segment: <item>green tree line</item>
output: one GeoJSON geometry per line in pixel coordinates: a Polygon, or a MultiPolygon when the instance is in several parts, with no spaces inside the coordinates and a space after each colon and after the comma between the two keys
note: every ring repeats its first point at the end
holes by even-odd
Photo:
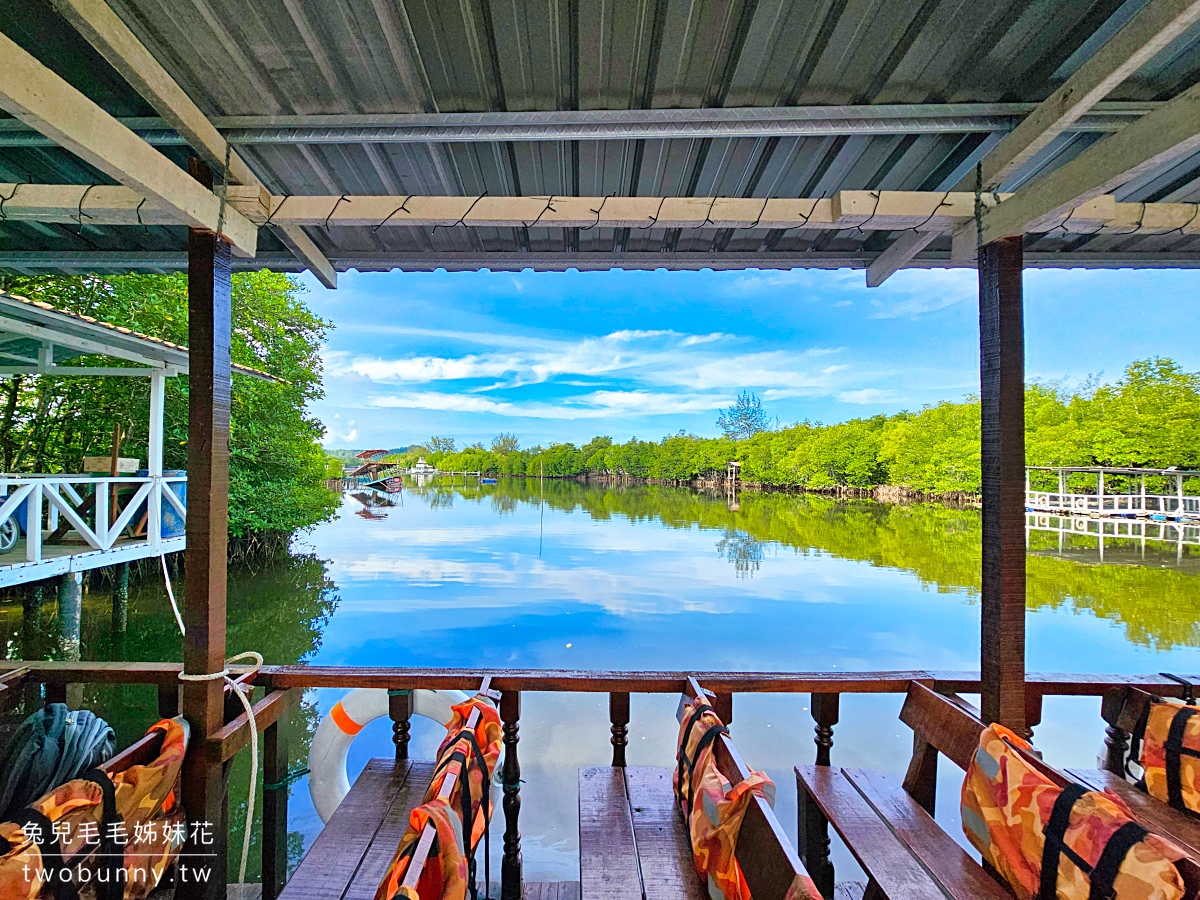
{"type": "MultiPolygon", "coordinates": [[[[916,411],[854,419],[832,425],[806,421],[736,439],[677,434],[655,442],[635,439],[619,444],[601,435],[582,445],[567,443],[521,448],[513,435],[500,435],[487,446],[477,443],[458,450],[448,438],[433,438],[424,450],[398,455],[400,462],[413,463],[419,454],[443,470],[480,471],[490,474],[560,477],[607,475],[685,482],[725,472],[728,460],[740,461],[743,481],[816,490],[892,485],[928,494],[978,493],[980,489],[980,404],[976,396],[960,402],[945,402],[916,411]]],[[[1132,362],[1117,381],[1103,384],[1092,380],[1073,390],[1058,384],[1034,383],[1026,387],[1026,452],[1029,465],[1200,468],[1200,373],[1188,373],[1171,359],[1154,358],[1132,362]]]]}
{"type": "MultiPolygon", "coordinates": [[[[282,380],[274,382],[234,375],[231,411],[229,534],[240,546],[277,545],[295,531],[331,517],[339,498],[323,484],[332,467],[320,443],[324,426],[305,411],[308,404],[322,395],[322,368],[319,349],[330,326],[306,308],[298,279],[266,271],[234,275],[232,294],[232,361],[267,372],[282,380]]],[[[83,457],[110,454],[115,424],[125,431],[120,454],[147,461],[149,384],[144,378],[14,377],[0,384],[0,461],[5,472],[81,473],[83,457]]],[[[0,290],[182,345],[188,342],[187,283],[183,274],[30,278],[0,275],[0,290]]],[[[164,460],[165,469],[187,469],[188,387],[186,377],[167,379],[164,460]]],[[[113,360],[83,358],[72,365],[114,365],[113,360]]]]}

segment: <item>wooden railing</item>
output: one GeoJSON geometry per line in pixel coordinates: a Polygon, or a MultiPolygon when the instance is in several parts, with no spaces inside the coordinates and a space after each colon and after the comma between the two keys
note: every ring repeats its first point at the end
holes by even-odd
{"type": "Polygon", "coordinates": [[[69,530],[79,534],[90,551],[112,552],[122,538],[133,532],[138,536],[121,547],[136,547],[140,557],[183,548],[183,535],[164,538],[161,527],[163,508],[171,508],[183,522],[186,518],[186,505],[178,489],[187,482],[186,476],[147,476],[91,477],[80,475],[0,475],[0,524],[18,513],[24,504],[26,537],[25,562],[36,563],[44,559],[46,542],[60,539],[69,530]]]}
{"type": "MultiPolygon", "coordinates": [[[[287,749],[279,730],[281,719],[298,701],[305,688],[388,688],[396,759],[407,759],[412,690],[426,689],[475,691],[483,677],[491,677],[491,687],[502,692],[499,704],[505,753],[502,775],[504,824],[501,900],[518,900],[521,894],[520,765],[518,754],[521,695],[526,692],[608,693],[613,766],[625,766],[631,693],[677,694],[683,692],[691,676],[715,693],[714,706],[726,724],[733,720],[735,693],[809,693],[818,766],[831,764],[834,729],[839,720],[841,694],[904,694],[914,680],[939,692],[979,693],[981,681],[977,672],[918,670],[871,672],[715,672],[395,668],[265,666],[247,678],[260,693],[254,705],[257,727],[264,732],[264,785],[284,785],[289,770],[287,749]]],[[[63,662],[4,661],[0,663],[0,708],[21,694],[17,687],[43,685],[46,701],[64,700],[68,684],[144,684],[158,687],[158,713],[164,716],[179,714],[179,663],[63,662]]],[[[1180,683],[1162,675],[1106,675],[1031,673],[1026,678],[1026,720],[1030,729],[1040,724],[1044,696],[1095,696],[1109,704],[1128,684],[1159,693],[1178,692],[1180,683]]],[[[262,849],[263,898],[275,900],[286,881],[287,789],[265,790],[262,849]]],[[[206,753],[210,760],[227,762],[249,744],[249,722],[237,701],[227,696],[225,726],[204,741],[193,741],[188,753],[206,753]]],[[[1104,738],[1110,754],[1122,751],[1130,735],[1110,725],[1104,738]]],[[[1200,676],[1185,676],[1199,683],[1200,676]]]]}

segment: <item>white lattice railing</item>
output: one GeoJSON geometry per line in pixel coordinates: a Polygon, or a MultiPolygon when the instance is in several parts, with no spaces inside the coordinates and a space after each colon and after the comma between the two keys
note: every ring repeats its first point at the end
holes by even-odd
{"type": "MultiPolygon", "coordinates": [[[[147,555],[157,555],[163,548],[162,511],[169,506],[182,521],[186,521],[186,505],[177,490],[188,481],[183,475],[154,476],[91,477],[80,475],[0,475],[0,526],[25,507],[26,562],[42,561],[44,539],[65,524],[85,542],[90,550],[111,551],[123,537],[128,538],[121,546],[143,545],[147,555]],[[143,516],[145,532],[132,536],[128,532],[141,530],[143,516]],[[117,489],[117,506],[112,503],[114,485],[117,489]]],[[[0,566],[7,560],[0,556],[0,566]]]]}

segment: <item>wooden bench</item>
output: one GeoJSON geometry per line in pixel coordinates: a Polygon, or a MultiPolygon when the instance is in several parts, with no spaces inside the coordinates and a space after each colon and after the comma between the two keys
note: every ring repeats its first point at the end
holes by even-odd
{"type": "Polygon", "coordinates": [[[1068,775],[1093,790],[1109,790],[1125,801],[1141,824],[1149,830],[1170,837],[1200,860],[1200,820],[1172,808],[1168,804],[1150,796],[1130,783],[1125,776],[1125,758],[1128,751],[1128,736],[1133,733],[1147,712],[1152,699],[1151,695],[1136,688],[1128,687],[1106,695],[1102,704],[1102,715],[1109,727],[1105,769],[1068,769],[1068,775]]]}
{"type": "Polygon", "coordinates": [[[803,860],[823,896],[853,896],[864,889],[863,897],[902,900],[1011,900],[1010,894],[945,831],[933,819],[938,753],[943,753],[964,771],[977,749],[983,724],[970,706],[955,698],[942,696],[914,681],[910,686],[900,719],[914,730],[914,751],[903,785],[882,771],[826,766],[797,767],[799,837],[803,860]],[[833,867],[829,861],[828,826],[830,822],[869,878],[866,886],[835,885],[833,867]]]}
{"type": "MultiPolygon", "coordinates": [[[[579,777],[580,900],[705,900],[708,894],[695,869],[688,830],[675,799],[670,768],[622,767],[581,767],[579,777]]],[[[770,806],[757,795],[751,801],[740,832],[736,856],[755,900],[782,900],[795,875],[805,870],[770,806]]],[[[732,741],[722,734],[714,743],[717,766],[732,785],[746,779],[751,773],[732,741]]],[[[683,697],[690,703],[702,690],[692,679],[683,697]]]]}

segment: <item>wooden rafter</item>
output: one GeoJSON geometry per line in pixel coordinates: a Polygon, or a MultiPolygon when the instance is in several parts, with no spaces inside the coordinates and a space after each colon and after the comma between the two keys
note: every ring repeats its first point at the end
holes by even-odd
{"type": "MultiPolygon", "coordinates": [[[[772,199],[663,197],[603,198],[388,196],[272,196],[256,188],[229,188],[228,203],[254,224],[284,222],[294,226],[365,227],[507,227],[536,224],[541,227],[784,228],[815,230],[910,230],[936,236],[973,220],[975,196],[969,192],[842,191],[830,198],[772,199]]],[[[4,217],[16,221],[75,223],[82,217],[96,225],[172,224],[179,221],[177,214],[121,186],[40,185],[0,183],[4,217]]],[[[1036,230],[1075,233],[1200,234],[1200,206],[1192,203],[1121,203],[1105,194],[1039,222],[1036,230]]],[[[990,208],[1014,195],[988,195],[983,200],[990,208]]]]}
{"type": "Polygon", "coordinates": [[[978,225],[969,223],[956,229],[956,236],[973,238],[976,247],[1005,237],[1046,230],[1045,225],[1089,200],[1106,194],[1147,172],[1161,168],[1200,150],[1200,85],[1197,85],[1121,131],[1093,145],[1069,162],[1032,182],[1004,202],[981,214],[978,225]]]}
{"type": "MultiPolygon", "coordinates": [[[[54,6],[159,113],[199,153],[218,171],[226,170],[226,179],[233,184],[262,187],[260,180],[180,86],[104,0],[55,0],[54,6]]],[[[299,226],[281,225],[277,232],[284,244],[328,287],[336,288],[336,271],[322,252],[299,226]]]]}
{"type": "MultiPolygon", "coordinates": [[[[1151,0],[1137,14],[980,161],[978,172],[970,172],[958,182],[954,190],[996,190],[1003,181],[1091,110],[1120,84],[1132,75],[1200,18],[1200,0],[1151,0]]],[[[912,232],[899,237],[867,269],[867,286],[878,286],[928,246],[936,236],[928,232],[912,232]]]]}
{"type": "Polygon", "coordinates": [[[257,227],[216,195],[202,187],[166,157],[37,60],[5,35],[0,33],[0,107],[55,141],[110,177],[176,214],[178,221],[222,235],[241,255],[254,256],[257,245],[257,227]]]}

